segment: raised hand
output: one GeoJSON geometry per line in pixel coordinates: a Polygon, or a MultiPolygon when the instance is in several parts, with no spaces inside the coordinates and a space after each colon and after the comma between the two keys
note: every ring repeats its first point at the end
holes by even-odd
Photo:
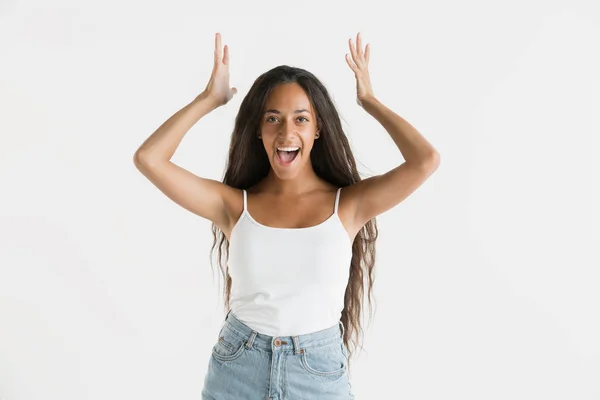
{"type": "Polygon", "coordinates": [[[349,40],[350,53],[353,61],[351,61],[347,52],[345,57],[348,64],[352,70],[354,72],[357,84],[357,103],[362,107],[362,101],[369,97],[374,97],[373,89],[372,89],[368,67],[370,52],[370,47],[368,43],[363,53],[360,31],[357,35],[357,47],[356,49],[351,38],[349,40]]]}
{"type": "Polygon", "coordinates": [[[237,87],[230,88],[229,83],[229,50],[227,45],[225,45],[223,51],[221,47],[221,34],[216,32],[215,39],[214,64],[212,73],[209,81],[205,89],[205,94],[213,99],[218,106],[224,105],[232,99],[233,95],[237,93],[237,87]]]}

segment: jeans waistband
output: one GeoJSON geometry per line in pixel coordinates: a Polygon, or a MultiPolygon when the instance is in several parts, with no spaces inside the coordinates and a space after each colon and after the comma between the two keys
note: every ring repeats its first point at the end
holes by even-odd
{"type": "Polygon", "coordinates": [[[285,350],[292,350],[296,353],[301,353],[303,349],[315,348],[329,344],[338,341],[342,341],[344,332],[344,327],[341,321],[331,327],[315,332],[307,334],[292,336],[272,336],[260,333],[246,325],[241,321],[229,310],[222,325],[246,342],[247,347],[252,347],[259,348],[263,350],[272,350],[275,346],[282,351],[285,350]]]}

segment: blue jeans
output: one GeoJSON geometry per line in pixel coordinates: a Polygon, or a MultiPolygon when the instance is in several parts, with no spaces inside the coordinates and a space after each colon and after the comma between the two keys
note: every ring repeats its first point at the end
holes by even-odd
{"type": "Polygon", "coordinates": [[[344,328],[341,322],[327,329],[303,335],[274,337],[257,332],[240,321],[229,310],[212,351],[202,391],[202,400],[339,400],[354,399],[347,371],[347,349],[342,340],[344,328]]]}

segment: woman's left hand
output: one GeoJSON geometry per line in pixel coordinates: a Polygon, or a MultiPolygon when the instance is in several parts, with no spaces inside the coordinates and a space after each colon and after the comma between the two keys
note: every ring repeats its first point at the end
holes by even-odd
{"type": "Polygon", "coordinates": [[[348,53],[346,53],[345,57],[348,64],[354,73],[357,83],[357,102],[362,108],[362,102],[366,99],[374,96],[373,90],[371,85],[368,67],[370,52],[370,46],[368,43],[363,53],[360,31],[357,35],[356,44],[358,48],[355,47],[352,39],[349,39],[349,46],[353,62],[351,61],[348,53]]]}

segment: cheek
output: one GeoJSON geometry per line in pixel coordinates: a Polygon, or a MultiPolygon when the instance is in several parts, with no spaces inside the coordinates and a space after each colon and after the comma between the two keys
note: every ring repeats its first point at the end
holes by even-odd
{"type": "Polygon", "coordinates": [[[307,132],[302,134],[302,140],[306,149],[310,149],[313,147],[315,139],[315,134],[311,129],[311,131],[307,131],[307,132]]]}
{"type": "Polygon", "coordinates": [[[265,127],[261,128],[260,132],[262,137],[265,144],[271,144],[276,140],[277,136],[278,135],[277,130],[272,127],[266,126],[268,127],[265,127]]]}

